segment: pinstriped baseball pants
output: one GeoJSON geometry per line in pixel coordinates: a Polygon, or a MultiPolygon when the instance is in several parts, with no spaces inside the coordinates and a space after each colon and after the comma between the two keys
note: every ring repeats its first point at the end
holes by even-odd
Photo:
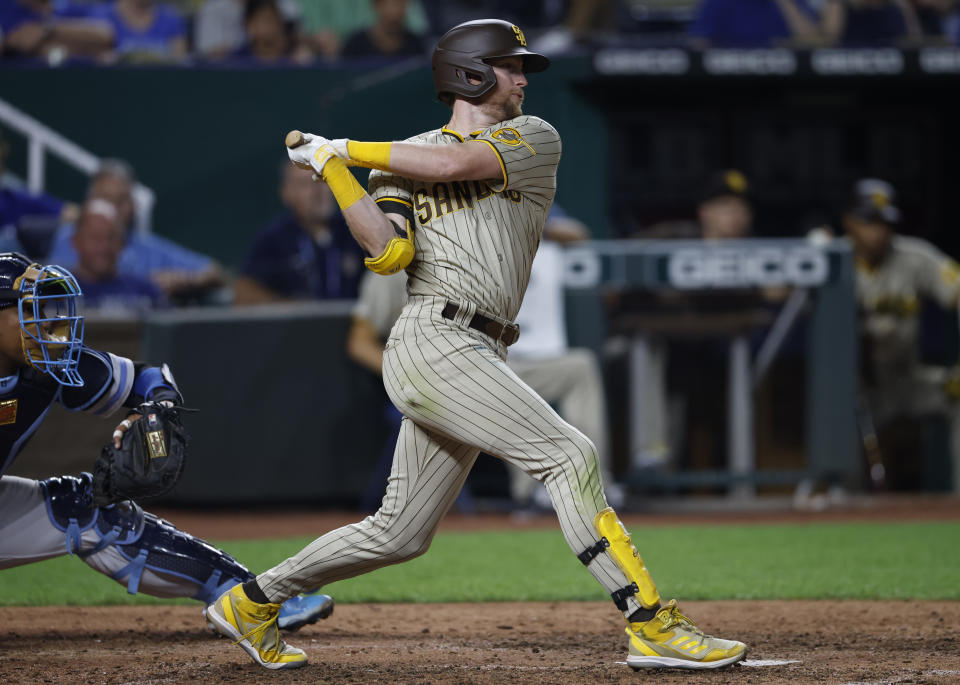
{"type": "MultiPolygon", "coordinates": [[[[438,524],[456,498],[480,450],[503,459],[545,483],[568,545],[576,555],[595,543],[598,537],[592,523],[597,512],[606,507],[595,447],[585,435],[568,424],[509,368],[491,339],[458,322],[441,318],[444,299],[412,296],[393,329],[384,354],[383,375],[389,397],[405,416],[397,443],[391,474],[381,508],[363,521],[336,529],[311,542],[301,552],[260,575],[257,582],[271,601],[280,602],[299,593],[417,556],[427,551],[438,524]]],[[[629,582],[606,552],[598,556],[587,568],[609,593],[623,588],[629,582]]],[[[631,596],[625,615],[641,607],[631,596]]]]}

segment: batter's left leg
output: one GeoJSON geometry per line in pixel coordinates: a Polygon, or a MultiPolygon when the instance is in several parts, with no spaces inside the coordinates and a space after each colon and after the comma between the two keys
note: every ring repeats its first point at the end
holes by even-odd
{"type": "Polygon", "coordinates": [[[462,444],[453,439],[426,429],[405,418],[402,423],[386,492],[379,510],[362,521],[336,529],[313,541],[297,554],[257,577],[257,583],[271,603],[281,601],[298,593],[419,556],[427,550],[440,521],[456,499],[479,452],[477,448],[462,444]]]}

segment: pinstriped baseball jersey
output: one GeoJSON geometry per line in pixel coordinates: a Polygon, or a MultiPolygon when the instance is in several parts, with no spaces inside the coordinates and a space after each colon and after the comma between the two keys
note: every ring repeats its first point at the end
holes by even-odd
{"type": "MultiPolygon", "coordinates": [[[[561,152],[561,142],[558,132],[542,118],[524,115],[471,134],[468,138],[489,144],[499,157],[504,178],[486,181],[421,182],[378,171],[370,173],[369,193],[384,211],[389,212],[392,201],[412,207],[414,213],[416,254],[408,269],[410,295],[440,296],[454,301],[462,299],[475,303],[480,311],[512,321],[519,310],[543,227],[556,191],[556,172],[561,152]]],[[[460,144],[464,140],[457,132],[442,128],[411,137],[408,142],[439,144],[460,144]]]]}

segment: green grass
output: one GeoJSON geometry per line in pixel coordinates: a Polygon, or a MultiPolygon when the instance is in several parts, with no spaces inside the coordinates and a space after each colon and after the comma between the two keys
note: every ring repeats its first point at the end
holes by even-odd
{"type": "MultiPolygon", "coordinates": [[[[632,530],[635,541],[664,596],[691,599],[798,599],[802,598],[913,599],[960,599],[960,524],[949,522],[885,523],[723,526],[669,526],[632,530]]],[[[418,559],[334,584],[325,589],[341,603],[371,602],[603,600],[606,594],[570,552],[558,530],[438,534],[429,552],[418,559]]],[[[0,572],[0,606],[60,604],[91,605],[168,602],[140,595],[128,596],[120,587],[74,558],[64,557],[0,572]]],[[[221,545],[257,572],[297,552],[310,538],[290,538],[281,540],[230,542],[221,545]]]]}

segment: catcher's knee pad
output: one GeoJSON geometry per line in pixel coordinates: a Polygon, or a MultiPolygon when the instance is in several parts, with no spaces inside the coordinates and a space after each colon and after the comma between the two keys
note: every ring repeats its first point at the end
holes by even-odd
{"type": "MultiPolygon", "coordinates": [[[[97,525],[105,540],[117,531],[117,536],[110,546],[113,553],[108,558],[99,560],[103,571],[119,582],[125,583],[130,594],[135,594],[140,590],[156,596],[188,596],[209,604],[228,588],[240,582],[251,580],[254,576],[248,569],[228,554],[189,534],[178,529],[168,522],[142,510],[130,501],[102,509],[97,525]]],[[[103,548],[99,546],[90,555],[103,548]]]]}
{"type": "Polygon", "coordinates": [[[659,593],[649,572],[646,568],[628,533],[611,506],[599,511],[594,520],[594,526],[601,538],[597,542],[577,556],[587,566],[593,559],[604,551],[608,552],[631,583],[610,595],[620,611],[627,611],[627,597],[634,595],[643,607],[649,609],[658,607],[660,603],[659,593]]]}
{"type": "Polygon", "coordinates": [[[141,589],[152,595],[192,597],[210,604],[223,590],[239,582],[246,582],[254,577],[248,569],[229,555],[203,541],[175,528],[172,524],[147,512],[131,500],[100,508],[92,505],[92,474],[84,472],[79,476],[62,476],[39,481],[45,496],[47,513],[52,525],[65,533],[65,545],[68,553],[76,554],[91,566],[125,585],[130,594],[136,594],[141,589]]]}
{"type": "Polygon", "coordinates": [[[64,476],[54,477],[39,481],[44,494],[48,517],[55,528],[65,533],[65,543],[68,554],[73,554],[80,551],[82,534],[94,527],[98,517],[98,509],[92,505],[92,474],[85,472],[78,476],[64,476]]]}

